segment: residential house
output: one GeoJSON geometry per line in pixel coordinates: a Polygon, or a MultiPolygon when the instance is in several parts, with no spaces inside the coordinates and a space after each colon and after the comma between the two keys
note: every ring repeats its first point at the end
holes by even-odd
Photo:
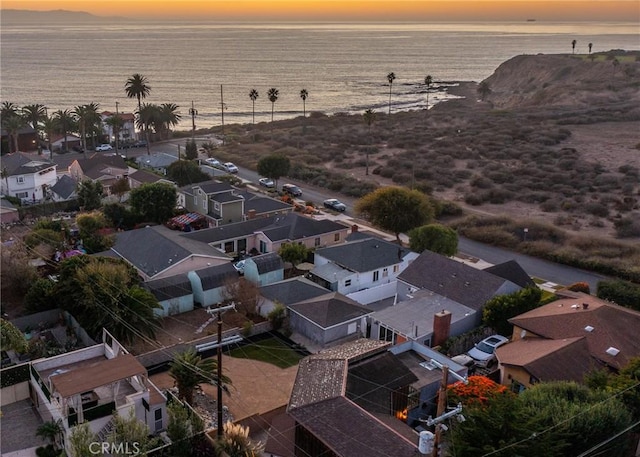
{"type": "Polygon", "coordinates": [[[6,195],[19,198],[23,201],[36,203],[45,198],[49,189],[57,182],[56,178],[57,168],[56,164],[44,158],[36,157],[18,152],[4,155],[2,159],[3,177],[0,181],[1,191],[2,195],[6,195]]]}
{"type": "Polygon", "coordinates": [[[227,298],[225,288],[227,284],[234,282],[238,280],[238,273],[230,262],[225,263],[189,272],[188,275],[192,285],[194,298],[196,304],[201,307],[206,307],[220,303],[227,298]]]}
{"type": "Polygon", "coordinates": [[[115,154],[111,155],[93,154],[89,157],[76,159],[69,166],[69,175],[78,182],[89,180],[102,183],[104,195],[111,195],[111,187],[116,181],[127,178],[129,173],[129,168],[123,158],[115,154]]]}
{"type": "Polygon", "coordinates": [[[65,174],[63,174],[58,176],[57,182],[50,188],[50,194],[51,198],[55,201],[65,201],[74,199],[78,196],[76,192],[78,183],[72,178],[65,174]]]}
{"type": "Polygon", "coordinates": [[[143,155],[136,157],[136,162],[140,170],[141,169],[149,169],[155,172],[166,176],[168,167],[175,162],[179,161],[178,157],[174,155],[166,153],[155,153],[151,154],[143,155]]]}
{"type": "Polygon", "coordinates": [[[288,306],[289,325],[292,331],[305,337],[321,347],[328,347],[339,342],[343,342],[347,339],[353,339],[365,336],[367,326],[366,319],[372,312],[372,310],[337,292],[331,292],[324,295],[297,302],[288,306]]]}
{"type": "Polygon", "coordinates": [[[243,273],[245,278],[258,286],[261,286],[284,280],[284,263],[282,259],[276,252],[246,258],[244,261],[244,271],[243,273]]]}
{"type": "Polygon", "coordinates": [[[145,170],[137,170],[133,172],[128,174],[129,185],[130,189],[134,189],[139,187],[144,184],[164,183],[168,184],[175,185],[175,183],[156,174],[145,170]]]}
{"type": "Polygon", "coordinates": [[[11,152],[15,153],[20,151],[24,152],[35,151],[38,147],[39,139],[36,131],[30,125],[26,125],[16,131],[18,151],[14,150],[16,140],[12,138],[9,131],[4,126],[0,127],[0,133],[2,152],[11,152]]]}
{"type": "Polygon", "coordinates": [[[278,305],[286,307],[291,304],[297,303],[305,300],[325,295],[330,291],[301,276],[288,279],[282,281],[261,286],[259,290],[262,298],[258,311],[262,316],[266,316],[278,305]]]}
{"type": "Polygon", "coordinates": [[[420,425],[419,419],[425,419],[435,411],[433,401],[443,374],[430,363],[432,359],[451,367],[451,371],[466,374],[466,368],[457,365],[441,354],[412,342],[391,349],[389,343],[364,339],[358,339],[307,357],[300,362],[297,375],[285,415],[274,419],[264,453],[275,456],[310,455],[330,455],[336,457],[356,457],[376,455],[400,457],[421,455],[418,450],[419,434],[413,427],[420,425]]]}
{"type": "Polygon", "coordinates": [[[398,275],[397,290],[398,301],[410,300],[418,290],[426,290],[452,300],[476,311],[476,326],[481,323],[481,310],[486,302],[497,295],[510,294],[522,289],[520,285],[484,270],[480,270],[448,257],[426,250],[398,275]]]}
{"type": "Polygon", "coordinates": [[[112,126],[104,122],[108,119],[115,116],[116,114],[123,120],[123,124],[119,130],[118,137],[119,144],[130,142],[135,138],[135,115],[132,113],[117,113],[109,111],[105,111],[100,114],[102,125],[103,133],[109,140],[109,142],[116,143],[116,136],[112,126]]]}
{"type": "Polygon", "coordinates": [[[187,186],[179,189],[178,203],[188,210],[205,214],[216,221],[216,225],[229,224],[255,218],[287,213],[292,211],[292,205],[267,197],[253,194],[236,188],[227,182],[222,182],[214,180],[187,186]]]}
{"type": "Polygon", "coordinates": [[[161,308],[155,308],[153,313],[157,316],[164,317],[186,312],[194,310],[194,294],[191,282],[187,274],[179,274],[177,275],[148,281],[144,283],[144,287],[153,294],[158,301],[161,308]]]}
{"type": "Polygon", "coordinates": [[[5,224],[9,224],[19,222],[20,216],[17,208],[10,202],[4,198],[0,198],[0,223],[5,224]]]}
{"type": "Polygon", "coordinates": [[[581,382],[590,370],[605,368],[615,373],[628,364],[631,359],[640,356],[640,339],[637,334],[640,327],[640,312],[619,306],[587,294],[562,291],[564,297],[508,320],[514,326],[511,342],[496,349],[496,356],[500,365],[501,383],[510,386],[515,391],[519,391],[539,382],[566,380],[581,382]]]}
{"type": "Polygon", "coordinates": [[[96,255],[108,255],[123,259],[136,268],[144,281],[168,277],[195,271],[212,266],[229,263],[232,259],[219,250],[206,244],[187,238],[183,238],[180,232],[173,231],[163,226],[150,226],[144,228],[117,233],[115,243],[108,251],[96,255]]]}
{"type": "Polygon", "coordinates": [[[66,151],[70,151],[74,149],[82,150],[82,143],[81,138],[75,135],[71,134],[66,135],[59,134],[52,135],[50,143],[52,152],[66,151]]]}
{"type": "Polygon", "coordinates": [[[474,329],[477,325],[478,317],[478,311],[448,298],[427,290],[422,290],[415,293],[412,299],[406,300],[374,312],[370,317],[370,338],[400,344],[406,341],[416,341],[428,347],[437,346],[443,343],[447,338],[459,335],[474,329]]]}
{"type": "Polygon", "coordinates": [[[329,220],[318,220],[295,213],[289,213],[284,215],[271,216],[262,218],[249,219],[243,222],[228,224],[182,235],[186,238],[206,243],[219,249],[233,256],[237,256],[244,253],[261,254],[272,252],[277,252],[283,243],[301,243],[310,248],[325,246],[342,243],[348,234],[348,226],[329,220]]]}
{"type": "Polygon", "coordinates": [[[396,292],[396,277],[419,255],[407,248],[376,238],[367,238],[322,248],[316,249],[314,257],[314,267],[309,274],[309,278],[330,290],[339,292],[346,295],[363,290],[387,285],[384,291],[380,289],[374,293],[370,293],[361,303],[368,303],[393,296],[396,292]]]}
{"type": "Polygon", "coordinates": [[[75,426],[87,422],[92,433],[98,435],[98,441],[104,440],[112,427],[114,413],[127,418],[132,411],[137,420],[148,426],[151,432],[155,434],[164,430],[167,425],[166,397],[148,378],[146,369],[116,340],[104,329],[102,343],[60,355],[31,362],[30,367],[30,380],[31,400],[44,421],[61,421],[66,451],[69,452],[69,438],[75,426]]]}

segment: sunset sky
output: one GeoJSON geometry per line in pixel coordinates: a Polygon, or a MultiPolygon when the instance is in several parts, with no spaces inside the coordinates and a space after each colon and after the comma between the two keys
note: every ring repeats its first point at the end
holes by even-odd
{"type": "Polygon", "coordinates": [[[270,20],[330,21],[335,20],[442,21],[470,20],[489,21],[535,19],[549,21],[617,21],[640,22],[640,2],[636,0],[619,0],[615,1],[601,0],[543,0],[539,1],[519,0],[504,1],[482,0],[169,0],[2,0],[2,9],[23,9],[44,11],[58,9],[87,12],[100,16],[119,16],[140,19],[192,19],[229,21],[246,20],[255,21],[270,20]]]}

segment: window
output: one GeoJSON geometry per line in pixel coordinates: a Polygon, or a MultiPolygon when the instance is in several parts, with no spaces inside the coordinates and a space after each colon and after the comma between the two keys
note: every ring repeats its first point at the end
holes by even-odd
{"type": "Polygon", "coordinates": [[[315,238],[314,242],[314,246],[317,247],[321,246],[320,245],[320,238],[318,237],[319,238],[315,238]]]}
{"type": "Polygon", "coordinates": [[[197,205],[197,202],[198,200],[196,195],[194,195],[193,198],[193,204],[196,205],[197,205]]]}
{"type": "Polygon", "coordinates": [[[351,286],[352,282],[351,279],[347,279],[346,281],[345,279],[344,286],[347,287],[351,286]]]}
{"type": "Polygon", "coordinates": [[[393,268],[393,273],[398,273],[399,269],[399,265],[394,265],[393,268]]]}
{"type": "Polygon", "coordinates": [[[22,199],[26,198],[30,197],[29,196],[28,192],[20,192],[16,193],[16,198],[22,199]]]}
{"type": "Polygon", "coordinates": [[[394,331],[383,326],[380,326],[379,335],[379,340],[384,341],[389,341],[393,342],[394,340],[394,331]]]}
{"type": "Polygon", "coordinates": [[[266,242],[261,240],[259,244],[259,251],[262,253],[267,253],[267,246],[266,242]]]}
{"type": "Polygon", "coordinates": [[[373,274],[373,282],[375,282],[379,280],[379,271],[374,271],[373,274]]]}
{"type": "Polygon", "coordinates": [[[334,236],[334,241],[336,242],[340,241],[340,233],[336,233],[334,236]]]}
{"type": "Polygon", "coordinates": [[[382,274],[383,278],[386,277],[388,277],[388,268],[384,267],[386,268],[383,268],[383,272],[382,274]]]}
{"type": "Polygon", "coordinates": [[[160,408],[154,411],[155,431],[158,432],[163,429],[162,428],[162,409],[160,408]]]}
{"type": "Polygon", "coordinates": [[[214,210],[219,212],[220,210],[220,206],[221,206],[219,202],[215,201],[217,202],[214,202],[214,210]]]}
{"type": "Polygon", "coordinates": [[[23,184],[25,181],[23,176],[19,176],[15,178],[17,179],[16,180],[18,184],[23,184]]]}

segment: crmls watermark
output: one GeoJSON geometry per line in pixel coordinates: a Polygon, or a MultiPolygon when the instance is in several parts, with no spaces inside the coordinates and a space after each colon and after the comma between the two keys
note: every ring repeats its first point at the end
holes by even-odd
{"type": "Polygon", "coordinates": [[[89,446],[89,452],[94,455],[105,455],[109,454],[124,455],[140,455],[141,451],[139,442],[114,443],[102,442],[92,442],[89,446]]]}

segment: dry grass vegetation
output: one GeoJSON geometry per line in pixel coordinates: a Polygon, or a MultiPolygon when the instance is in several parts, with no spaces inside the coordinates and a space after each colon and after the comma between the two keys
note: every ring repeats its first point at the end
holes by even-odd
{"type": "MultiPolygon", "coordinates": [[[[393,113],[378,112],[370,130],[361,115],[311,113],[309,117],[252,125],[225,126],[227,143],[215,155],[253,168],[262,156],[278,152],[289,156],[293,164],[290,178],[352,196],[362,196],[377,186],[393,184],[412,186],[444,201],[453,202],[470,214],[491,216],[504,215],[514,220],[527,218],[544,225],[543,236],[529,243],[527,249],[535,252],[548,250],[562,257],[584,257],[583,262],[591,263],[591,255],[583,256],[586,248],[598,253],[595,259],[609,259],[618,263],[638,265],[640,230],[640,66],[639,52],[611,51],[592,56],[553,55],[519,56],[501,65],[487,81],[492,91],[484,101],[479,101],[475,83],[462,83],[451,91],[462,98],[439,104],[429,110],[393,113]],[[614,237],[630,239],[633,243],[613,242],[614,237]],[[371,174],[365,176],[367,157],[371,174]]],[[[500,244],[509,244],[512,228],[498,225],[472,227],[466,222],[466,235],[485,239],[501,238],[500,244]]]]}

